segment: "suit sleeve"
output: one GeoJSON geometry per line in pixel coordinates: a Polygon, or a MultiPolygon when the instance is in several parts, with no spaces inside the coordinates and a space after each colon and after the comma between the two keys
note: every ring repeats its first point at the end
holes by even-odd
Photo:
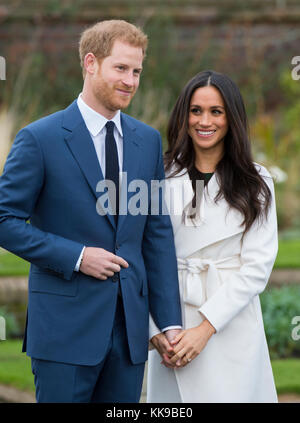
{"type": "Polygon", "coordinates": [[[242,265],[239,271],[233,272],[229,279],[216,291],[214,295],[207,300],[199,310],[210,322],[215,328],[218,331],[222,330],[236,315],[246,307],[255,296],[261,293],[265,289],[275,261],[278,249],[277,222],[274,187],[272,179],[269,174],[265,179],[271,192],[271,205],[269,209],[267,218],[262,222],[254,222],[252,226],[244,236],[241,249],[241,259],[242,265]]]}
{"type": "MultiPolygon", "coordinates": [[[[173,231],[170,218],[163,203],[163,196],[161,190],[153,190],[151,197],[146,225],[143,238],[142,251],[146,269],[149,289],[149,298],[150,312],[155,323],[160,329],[170,326],[176,325],[181,326],[181,314],[178,279],[177,264],[173,234],[173,231]],[[152,207],[157,200],[159,207],[152,207]]],[[[156,170],[156,181],[159,183],[165,179],[162,152],[162,145],[160,135],[158,135],[158,150],[156,170]]]]}
{"type": "Polygon", "coordinates": [[[31,216],[34,211],[44,183],[44,166],[42,153],[38,142],[30,131],[25,128],[18,133],[6,162],[3,173],[0,178],[0,245],[5,249],[42,268],[58,273],[66,279],[70,279],[81,251],[84,246],[78,243],[51,233],[43,232],[29,222],[31,216]]]}

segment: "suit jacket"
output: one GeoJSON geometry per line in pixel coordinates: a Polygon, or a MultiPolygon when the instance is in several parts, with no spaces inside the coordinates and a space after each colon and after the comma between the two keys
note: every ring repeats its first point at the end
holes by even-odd
{"type": "MultiPolygon", "coordinates": [[[[68,108],[32,123],[18,133],[7,160],[0,182],[0,246],[31,262],[29,281],[28,311],[23,350],[30,356],[42,359],[84,365],[95,365],[104,357],[111,333],[118,290],[115,277],[102,281],[74,271],[75,266],[83,246],[101,247],[122,257],[129,263],[129,268],[120,271],[120,283],[124,305],[128,340],[132,363],[141,363],[147,359],[149,306],[154,319],[160,328],[181,324],[181,318],[176,259],[171,222],[168,215],[120,215],[117,226],[113,215],[101,216],[96,210],[96,202],[101,194],[95,187],[103,178],[92,140],[75,101],[68,108]]],[[[127,172],[128,185],[134,179],[143,179],[150,189],[151,179],[160,180],[164,178],[160,135],[156,130],[122,113],[121,117],[124,146],[123,172],[127,172]]],[[[135,192],[127,193],[128,203],[135,192]]]]}

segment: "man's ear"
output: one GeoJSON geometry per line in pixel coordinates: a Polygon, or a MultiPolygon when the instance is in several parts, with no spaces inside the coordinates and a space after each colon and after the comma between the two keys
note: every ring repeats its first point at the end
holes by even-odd
{"type": "Polygon", "coordinates": [[[86,73],[92,75],[96,73],[98,69],[99,65],[97,60],[94,54],[90,52],[86,54],[84,58],[84,66],[86,73]]]}

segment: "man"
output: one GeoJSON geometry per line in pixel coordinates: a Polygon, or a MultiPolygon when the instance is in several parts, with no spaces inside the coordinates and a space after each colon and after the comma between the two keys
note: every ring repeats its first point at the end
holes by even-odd
{"type": "Polygon", "coordinates": [[[121,213],[122,197],[126,194],[128,204],[134,193],[125,193],[124,181],[144,180],[150,188],[151,181],[164,179],[160,134],[155,130],[119,111],[128,106],[138,87],[148,39],[140,29],[124,21],[111,20],[98,23],[82,33],[80,44],[80,54],[84,80],[82,93],[68,108],[31,124],[18,133],[0,180],[0,244],[8,250],[31,262],[27,322],[23,349],[31,357],[38,402],[139,402],[148,346],[148,319],[149,309],[157,325],[170,339],[178,332],[181,322],[176,262],[171,224],[168,216],[162,215],[121,213]],[[117,193],[121,185],[121,203],[111,200],[111,213],[102,213],[100,198],[103,194],[98,184],[105,179],[113,182],[117,193]]]}

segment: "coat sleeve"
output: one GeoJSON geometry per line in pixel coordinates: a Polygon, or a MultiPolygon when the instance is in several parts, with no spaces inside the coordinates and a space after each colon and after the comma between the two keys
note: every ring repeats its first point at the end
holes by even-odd
{"type": "Polygon", "coordinates": [[[0,245],[7,250],[42,268],[58,273],[66,279],[70,280],[83,245],[51,233],[44,232],[30,223],[30,219],[37,205],[39,196],[45,182],[43,156],[38,142],[30,130],[25,128],[18,133],[6,162],[3,173],[0,178],[0,245]]]}
{"type": "MultiPolygon", "coordinates": [[[[275,261],[278,249],[278,245],[277,222],[274,187],[271,176],[267,174],[264,179],[268,185],[271,192],[271,205],[269,209],[267,218],[262,222],[254,222],[252,226],[244,236],[242,241],[241,252],[241,260],[242,264],[239,271],[233,272],[229,279],[200,307],[199,311],[207,318],[217,331],[221,330],[240,312],[247,306],[254,297],[259,294],[265,289],[275,261]]],[[[268,171],[264,170],[264,173],[268,171]]]]}
{"type": "MultiPolygon", "coordinates": [[[[149,300],[150,312],[155,323],[159,329],[175,325],[182,326],[177,265],[172,224],[169,216],[166,211],[166,207],[162,205],[164,198],[163,193],[160,191],[159,200],[159,207],[154,207],[155,210],[159,210],[159,212],[153,212],[153,200],[158,198],[153,191],[151,197],[149,208],[149,212],[143,236],[142,251],[147,275],[149,290],[149,300]]],[[[157,159],[155,179],[159,182],[165,179],[162,154],[162,144],[158,131],[158,146],[156,155],[157,159]]]]}

